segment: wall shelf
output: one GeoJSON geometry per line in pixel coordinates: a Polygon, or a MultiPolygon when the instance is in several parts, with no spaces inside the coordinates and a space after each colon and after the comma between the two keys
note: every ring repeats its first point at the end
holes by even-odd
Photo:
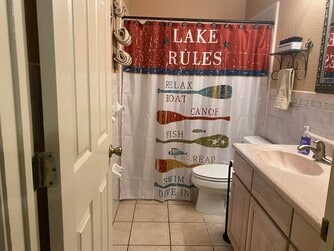
{"type": "Polygon", "coordinates": [[[296,72],[295,77],[296,75],[296,79],[301,80],[305,79],[307,73],[307,69],[309,54],[310,49],[314,46],[311,40],[309,39],[305,44],[305,48],[301,49],[293,49],[277,52],[271,53],[270,55],[275,57],[277,60],[279,64],[279,69],[273,71],[270,77],[274,80],[278,80],[278,72],[282,69],[289,68],[293,68],[296,72]]]}

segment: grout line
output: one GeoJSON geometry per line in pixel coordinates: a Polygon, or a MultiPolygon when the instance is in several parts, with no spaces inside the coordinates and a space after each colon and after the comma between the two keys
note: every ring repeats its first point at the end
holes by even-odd
{"type": "Polygon", "coordinates": [[[129,250],[130,241],[133,227],[134,218],[137,205],[137,201],[136,199],[134,209],[132,217],[131,225],[130,230],[128,241],[127,250],[129,250]]]}
{"type": "Polygon", "coordinates": [[[170,216],[169,211],[170,213],[169,206],[169,201],[167,201],[167,210],[168,222],[169,236],[169,244],[170,242],[169,248],[170,246],[170,251],[171,251],[172,247],[171,239],[171,235],[170,220],[170,216]]]}

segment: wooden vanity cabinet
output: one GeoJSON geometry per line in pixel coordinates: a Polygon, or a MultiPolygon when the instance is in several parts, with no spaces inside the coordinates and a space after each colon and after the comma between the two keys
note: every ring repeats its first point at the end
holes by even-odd
{"type": "Polygon", "coordinates": [[[229,213],[230,211],[228,222],[228,235],[230,240],[233,245],[235,251],[241,251],[245,250],[246,244],[246,236],[247,232],[248,218],[250,199],[251,196],[249,192],[236,175],[233,175],[232,180],[231,190],[233,195],[234,194],[238,196],[232,196],[230,200],[229,207],[229,213]]]}
{"type": "Polygon", "coordinates": [[[236,152],[233,168],[235,172],[232,177],[231,194],[229,208],[228,228],[227,232],[235,251],[265,251],[269,250],[290,251],[312,251],[317,250],[318,232],[303,219],[289,203],[287,203],[281,195],[267,182],[266,178],[261,175],[256,171],[236,152]]]}

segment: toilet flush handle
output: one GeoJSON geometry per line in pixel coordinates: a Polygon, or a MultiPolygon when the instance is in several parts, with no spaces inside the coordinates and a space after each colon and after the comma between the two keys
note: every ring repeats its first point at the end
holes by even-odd
{"type": "Polygon", "coordinates": [[[109,149],[109,158],[111,158],[113,154],[116,154],[117,156],[121,156],[122,152],[122,147],[118,146],[120,147],[117,147],[113,148],[112,144],[110,144],[109,149]]]}

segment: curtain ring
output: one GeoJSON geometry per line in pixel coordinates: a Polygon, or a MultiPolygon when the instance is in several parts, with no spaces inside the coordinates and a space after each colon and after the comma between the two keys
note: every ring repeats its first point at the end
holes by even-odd
{"type": "Polygon", "coordinates": [[[229,28],[229,24],[224,24],[224,28],[229,28]]]}
{"type": "Polygon", "coordinates": [[[149,25],[148,26],[151,24],[151,21],[147,21],[146,20],[145,25],[149,25]]]}
{"type": "Polygon", "coordinates": [[[216,23],[212,23],[212,27],[215,28],[216,28],[217,24],[216,23]]]}
{"type": "Polygon", "coordinates": [[[187,26],[186,22],[182,22],[182,27],[186,27],[187,26]]]}
{"type": "Polygon", "coordinates": [[[259,29],[260,27],[260,25],[256,24],[252,27],[255,29],[259,29]]]}
{"type": "Polygon", "coordinates": [[[197,27],[201,27],[202,25],[199,21],[197,24],[197,27]]]}
{"type": "Polygon", "coordinates": [[[243,24],[239,24],[239,28],[242,29],[244,28],[244,25],[243,24]]]}
{"type": "Polygon", "coordinates": [[[172,22],[168,22],[168,26],[172,26],[174,24],[172,22]]]}

